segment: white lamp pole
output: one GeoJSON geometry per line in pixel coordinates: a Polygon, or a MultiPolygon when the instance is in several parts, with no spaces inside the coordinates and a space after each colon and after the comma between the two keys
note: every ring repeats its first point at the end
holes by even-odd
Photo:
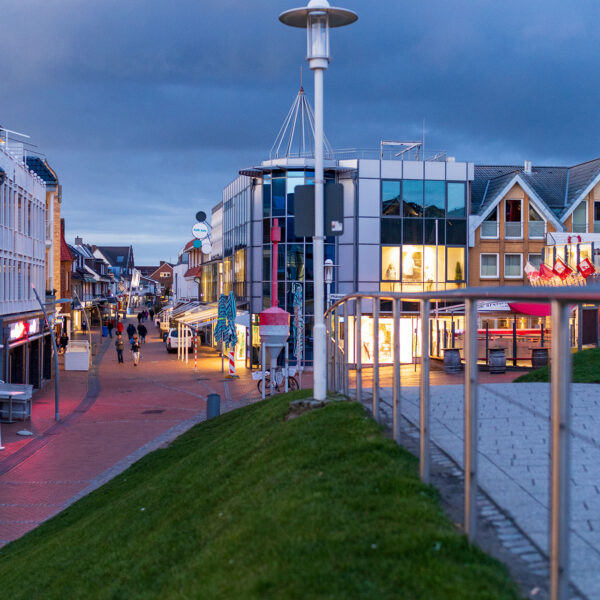
{"type": "Polygon", "coordinates": [[[306,7],[289,10],[281,14],[279,18],[281,22],[289,26],[307,29],[307,58],[310,69],[314,71],[315,119],[315,232],[313,239],[314,300],[313,351],[314,379],[313,395],[316,400],[325,400],[327,391],[326,354],[326,331],[324,318],[324,222],[323,115],[323,74],[329,63],[329,28],[347,25],[357,20],[357,15],[353,11],[329,6],[328,0],[311,0],[306,7]]]}

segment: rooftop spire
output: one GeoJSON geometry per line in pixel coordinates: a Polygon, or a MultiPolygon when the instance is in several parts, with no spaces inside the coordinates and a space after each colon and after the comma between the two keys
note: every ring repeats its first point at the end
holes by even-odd
{"type": "MultiPolygon", "coordinates": [[[[301,72],[301,83],[300,88],[278,134],[270,152],[270,159],[297,157],[314,157],[314,132],[315,128],[313,111],[306,97],[302,83],[302,69],[301,72]]],[[[324,137],[324,157],[327,158],[333,155],[332,149],[325,135],[324,137]]]]}

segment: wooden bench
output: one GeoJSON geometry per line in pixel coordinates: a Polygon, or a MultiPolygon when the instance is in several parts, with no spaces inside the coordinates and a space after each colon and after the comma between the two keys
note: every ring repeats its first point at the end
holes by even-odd
{"type": "Polygon", "coordinates": [[[31,407],[33,392],[33,385],[23,384],[10,384],[0,383],[0,418],[5,419],[8,423],[14,422],[13,417],[21,418],[23,420],[31,418],[31,407]]]}

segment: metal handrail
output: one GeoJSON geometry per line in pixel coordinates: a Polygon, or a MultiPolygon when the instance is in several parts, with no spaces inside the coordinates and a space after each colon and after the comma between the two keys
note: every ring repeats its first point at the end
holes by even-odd
{"type": "MultiPolygon", "coordinates": [[[[551,356],[550,449],[550,593],[553,600],[568,599],[569,577],[569,479],[570,395],[572,364],[569,330],[569,320],[572,303],[600,303],[600,285],[554,287],[508,287],[466,288],[440,292],[411,293],[393,292],[354,292],[336,301],[325,312],[328,331],[329,386],[349,396],[349,314],[354,315],[354,367],[356,371],[356,400],[362,401],[362,355],[361,324],[363,301],[372,301],[373,330],[378,333],[382,300],[392,302],[393,334],[392,424],[394,440],[400,442],[400,371],[399,336],[402,301],[419,301],[421,322],[429,323],[431,301],[464,301],[465,320],[464,343],[465,352],[464,421],[464,527],[469,540],[475,540],[477,528],[477,429],[478,423],[477,300],[526,300],[534,302],[551,303],[552,335],[551,356]],[[339,339],[340,323],[343,327],[343,349],[339,339]]],[[[419,445],[420,475],[424,482],[430,482],[430,396],[428,363],[429,351],[429,326],[421,327],[421,353],[419,445]]],[[[379,369],[377,336],[375,332],[374,339],[372,409],[373,417],[379,422],[379,369]]]]}

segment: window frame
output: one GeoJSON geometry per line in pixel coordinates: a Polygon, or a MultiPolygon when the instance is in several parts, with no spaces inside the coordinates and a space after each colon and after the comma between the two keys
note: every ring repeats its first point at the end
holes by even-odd
{"type": "Polygon", "coordinates": [[[480,227],[480,239],[499,239],[500,225],[498,217],[498,206],[496,206],[486,218],[481,222],[480,227]],[[484,223],[490,220],[490,218],[495,211],[495,221],[489,221],[496,223],[496,231],[495,235],[491,236],[483,235],[483,227],[482,227],[484,223]]]}
{"type": "Polygon", "coordinates": [[[523,239],[523,223],[524,215],[523,206],[524,198],[505,198],[504,203],[504,239],[523,239]],[[507,214],[508,202],[517,202],[517,200],[520,204],[520,221],[507,221],[507,214]],[[508,236],[506,227],[507,223],[520,223],[520,234],[517,236],[508,236]]]}
{"type": "Polygon", "coordinates": [[[518,253],[508,252],[503,254],[503,259],[504,275],[504,279],[524,279],[523,270],[523,253],[518,253]],[[517,275],[507,275],[506,270],[506,258],[509,256],[519,256],[520,260],[520,269],[518,270],[521,272],[517,275]]]}
{"type": "Polygon", "coordinates": [[[528,253],[527,257],[527,261],[531,264],[537,269],[539,269],[544,260],[543,261],[544,256],[542,252],[538,252],[540,253],[528,253]],[[540,258],[540,266],[538,266],[534,265],[531,261],[531,256],[539,256],[540,258]]]}
{"type": "Polygon", "coordinates": [[[577,205],[573,211],[571,217],[571,229],[573,233],[587,233],[589,228],[589,210],[587,198],[586,198],[577,205]],[[585,209],[585,216],[584,231],[575,231],[575,213],[582,205],[585,209]]]}
{"type": "Polygon", "coordinates": [[[487,252],[481,252],[480,255],[480,272],[479,270],[480,279],[485,279],[489,280],[494,279],[499,279],[500,275],[499,266],[499,253],[487,252]],[[492,276],[493,275],[482,275],[482,256],[496,256],[496,274],[492,276]]]}

